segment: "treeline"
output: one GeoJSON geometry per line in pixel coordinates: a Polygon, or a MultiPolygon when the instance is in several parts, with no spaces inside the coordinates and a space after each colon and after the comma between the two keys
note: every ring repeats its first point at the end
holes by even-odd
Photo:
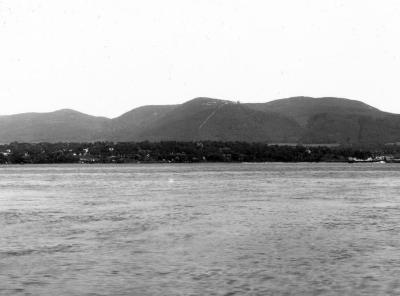
{"type": "Polygon", "coordinates": [[[346,161],[350,157],[365,159],[374,155],[370,151],[357,148],[343,147],[328,147],[286,146],[270,145],[263,143],[231,142],[215,142],[211,141],[195,142],[185,142],[166,141],[162,142],[115,143],[111,142],[81,143],[19,143],[15,142],[7,145],[0,145],[0,164],[15,164],[66,163],[123,163],[146,162],[319,162],[323,161],[330,162],[339,162],[346,161]]]}

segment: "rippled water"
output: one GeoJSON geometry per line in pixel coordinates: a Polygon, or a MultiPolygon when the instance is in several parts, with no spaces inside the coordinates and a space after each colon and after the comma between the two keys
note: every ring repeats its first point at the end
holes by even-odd
{"type": "Polygon", "coordinates": [[[400,295],[400,165],[380,164],[200,164],[169,165],[148,164],[144,165],[118,165],[0,166],[0,295],[271,295],[400,295]]]}

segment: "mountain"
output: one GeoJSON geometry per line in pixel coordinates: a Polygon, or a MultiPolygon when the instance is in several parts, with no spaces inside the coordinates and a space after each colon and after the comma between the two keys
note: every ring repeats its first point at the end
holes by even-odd
{"type": "Polygon", "coordinates": [[[314,98],[310,97],[292,97],[294,98],[280,99],[265,103],[245,104],[250,108],[257,110],[274,112],[285,115],[295,120],[302,126],[306,126],[309,119],[316,115],[326,113],[338,115],[365,115],[375,117],[380,117],[385,113],[360,101],[331,97],[314,98]]]}
{"type": "Polygon", "coordinates": [[[340,114],[320,113],[309,118],[305,130],[300,141],[304,143],[331,143],[354,144],[382,144],[387,143],[400,142],[400,116],[389,114],[378,114],[375,116],[359,114],[340,114]]]}
{"type": "Polygon", "coordinates": [[[176,105],[166,105],[162,106],[145,106],[134,109],[110,121],[110,131],[108,137],[109,140],[118,141],[131,141],[138,138],[138,134],[144,129],[152,124],[169,112],[176,108],[176,105]]]}
{"type": "Polygon", "coordinates": [[[296,122],[284,116],[274,113],[266,111],[263,112],[251,109],[243,105],[227,101],[208,98],[197,98],[176,107],[148,125],[137,134],[138,140],[148,140],[152,141],[167,140],[177,140],[181,141],[204,140],[239,141],[247,141],[251,142],[258,141],[294,141],[298,132],[301,128],[296,122]]]}
{"type": "Polygon", "coordinates": [[[200,97],[178,105],[145,106],[134,109],[114,119],[90,116],[76,111],[66,109],[48,113],[29,113],[5,116],[0,116],[0,144],[14,141],[25,142],[50,142],[119,141],[160,141],[165,140],[188,141],[208,140],[262,142],[277,143],[354,144],[387,143],[400,142],[400,115],[383,112],[360,101],[329,97],[320,98],[298,97],[277,100],[265,103],[236,103],[229,101],[200,97]]]}
{"type": "Polygon", "coordinates": [[[258,110],[266,110],[286,115],[293,119],[303,127],[303,132],[297,142],[306,143],[330,143],[353,144],[363,144],[396,142],[400,140],[400,115],[383,112],[360,101],[330,97],[317,98],[305,97],[295,97],[286,99],[277,100],[262,104],[249,104],[249,107],[258,110]]]}
{"type": "Polygon", "coordinates": [[[8,143],[13,141],[26,142],[77,142],[103,140],[106,139],[109,119],[102,117],[95,117],[72,110],[66,109],[48,113],[26,113],[14,115],[0,116],[0,143],[8,143]]]}

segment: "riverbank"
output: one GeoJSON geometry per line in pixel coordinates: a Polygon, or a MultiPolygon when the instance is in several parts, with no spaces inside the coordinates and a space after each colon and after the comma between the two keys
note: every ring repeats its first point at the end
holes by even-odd
{"type": "Polygon", "coordinates": [[[387,156],[381,156],[387,152],[364,148],[346,147],[339,146],[333,147],[310,145],[273,145],[266,143],[226,142],[203,141],[199,142],[177,142],[173,141],[151,142],[144,142],[117,143],[107,142],[85,143],[13,143],[5,145],[0,145],[0,164],[26,164],[79,163],[185,163],[214,162],[230,162],[234,163],[247,162],[347,162],[351,160],[359,161],[378,160],[385,160],[387,156]]]}

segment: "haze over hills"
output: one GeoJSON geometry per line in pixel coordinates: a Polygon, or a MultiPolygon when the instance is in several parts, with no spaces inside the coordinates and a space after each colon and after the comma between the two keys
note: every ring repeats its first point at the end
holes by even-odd
{"type": "Polygon", "coordinates": [[[132,110],[114,119],[92,116],[66,109],[48,113],[27,113],[0,117],[0,143],[8,143],[13,141],[24,142],[57,142],[128,141],[158,141],[165,140],[188,141],[206,140],[280,143],[347,144],[387,143],[400,142],[400,115],[384,112],[359,101],[329,97],[323,98],[295,97],[263,103],[235,103],[230,101],[207,98],[197,98],[179,105],[144,106],[132,110]]]}

